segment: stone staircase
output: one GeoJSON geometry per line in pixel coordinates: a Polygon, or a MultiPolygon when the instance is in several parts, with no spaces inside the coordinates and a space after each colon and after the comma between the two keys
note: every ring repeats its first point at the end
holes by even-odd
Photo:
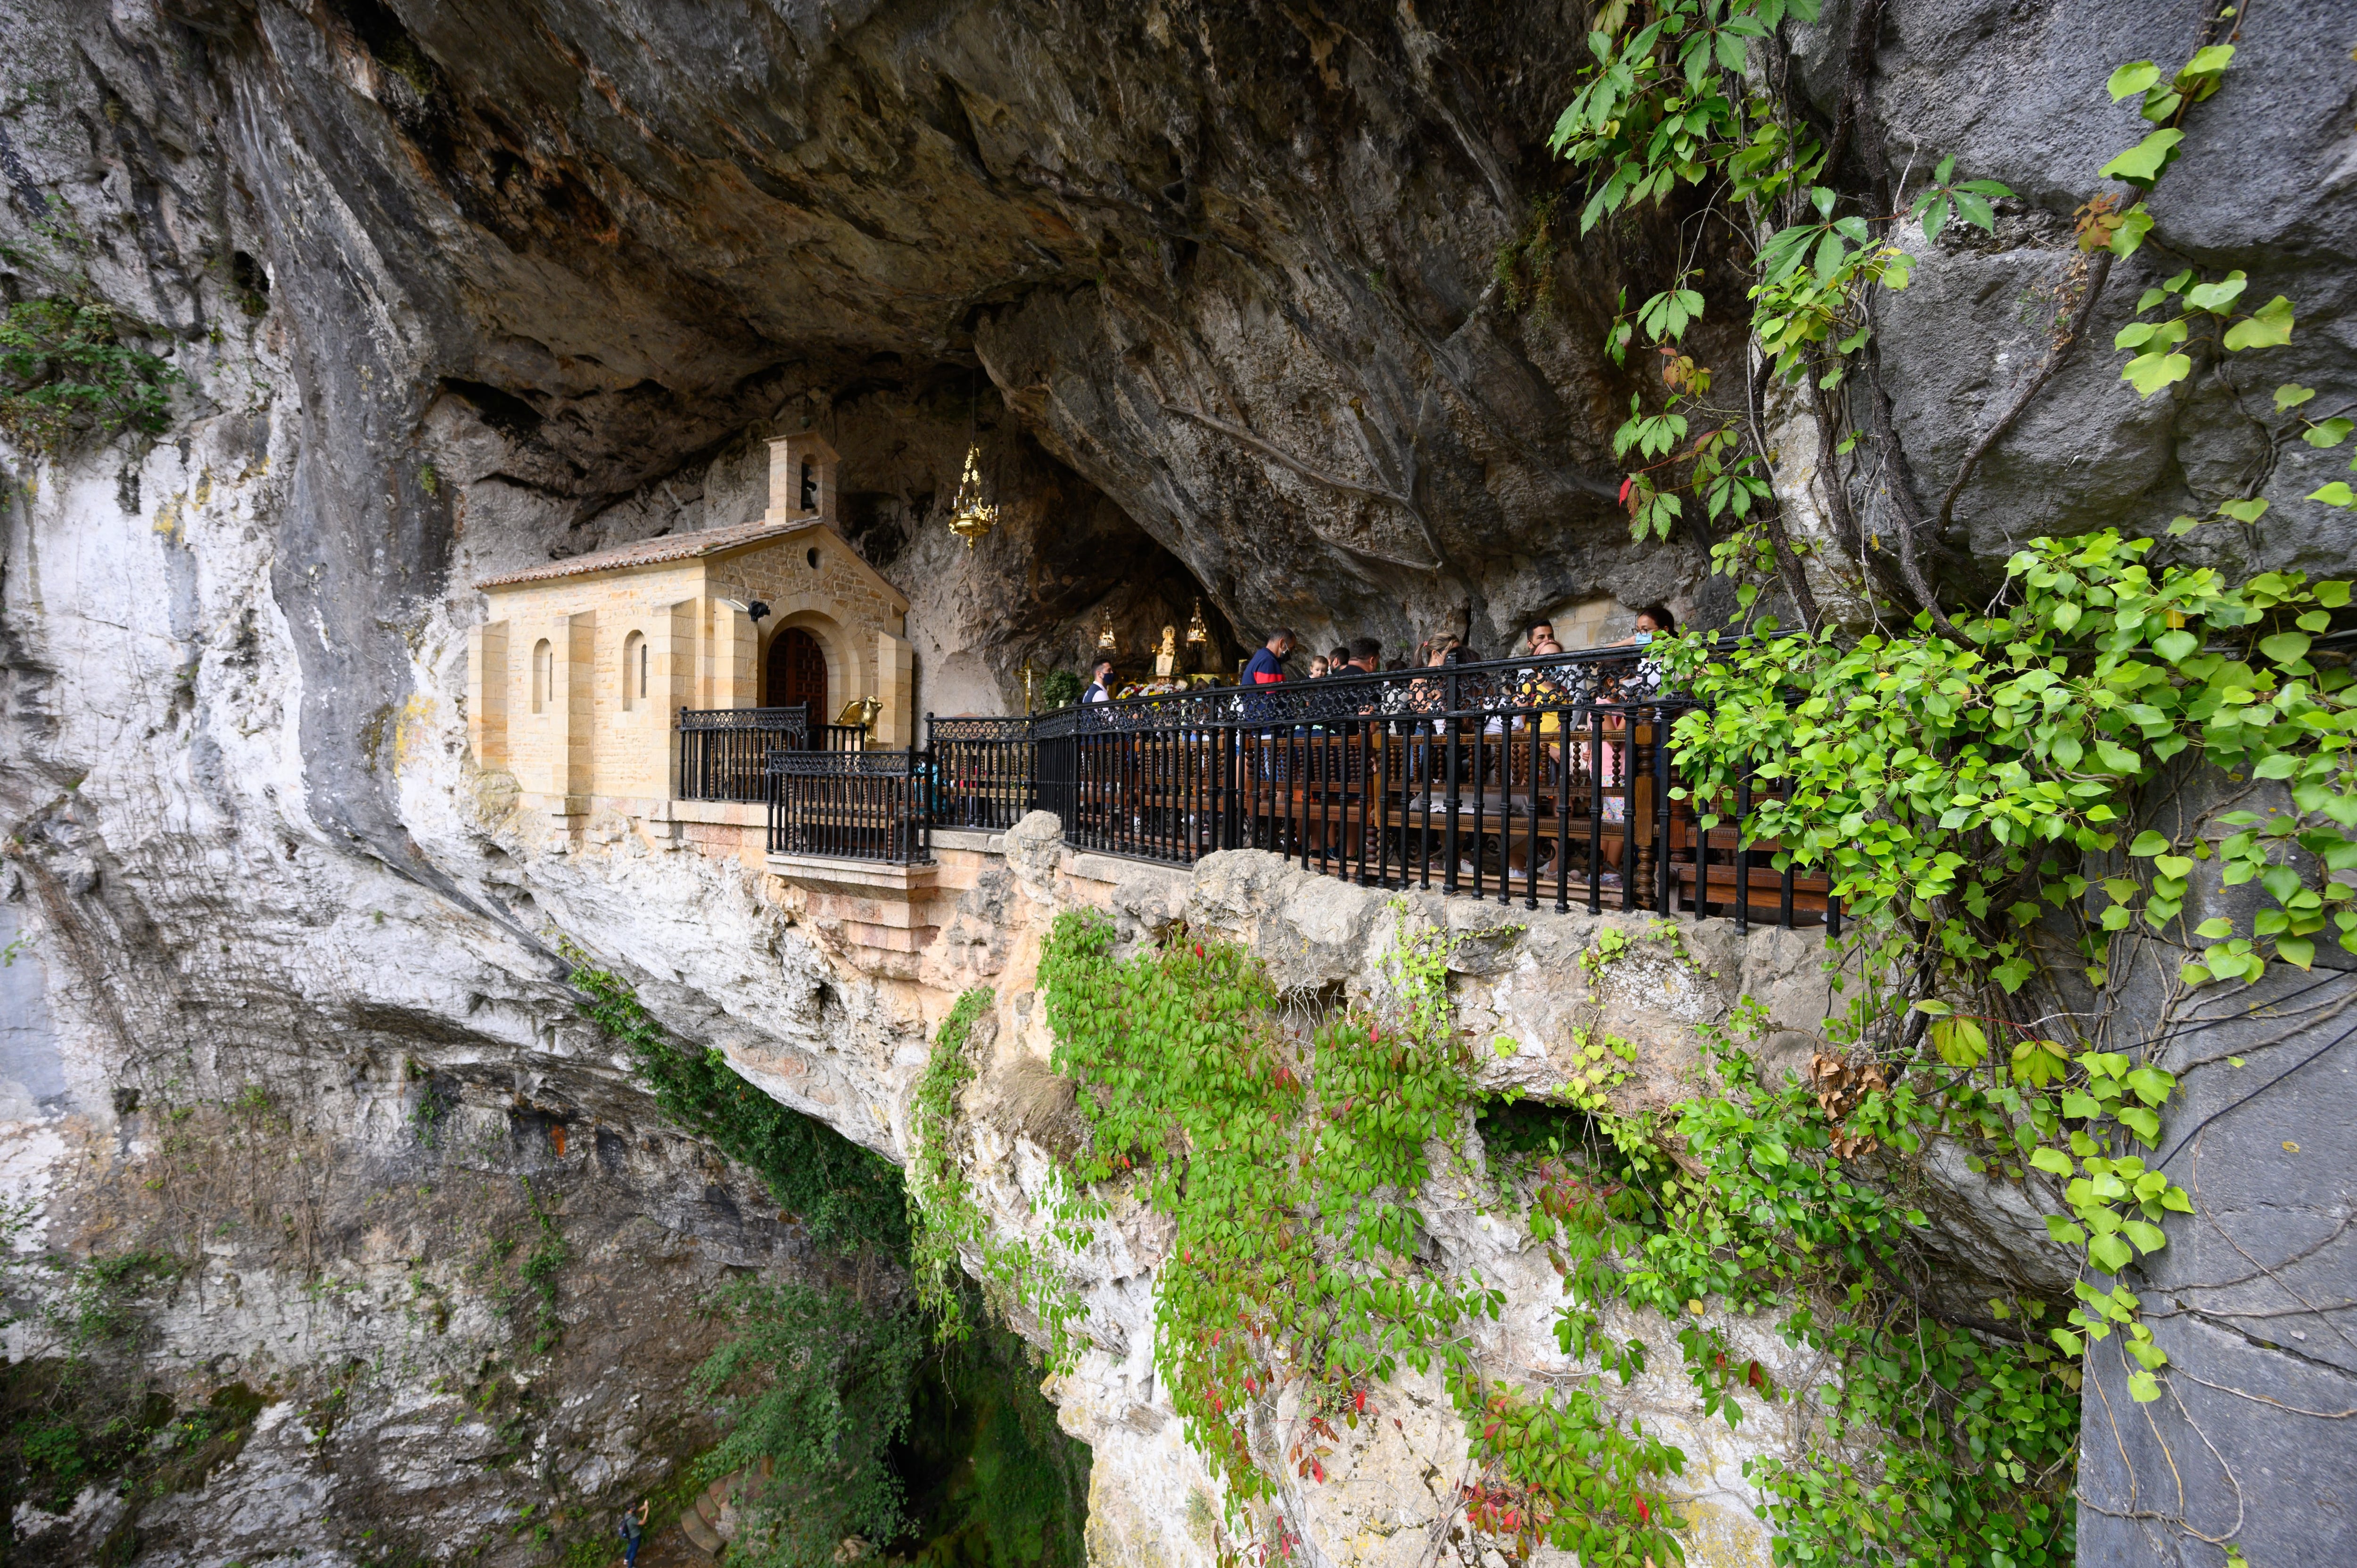
{"type": "Polygon", "coordinates": [[[705,1554],[716,1556],[734,1531],[734,1507],[727,1489],[733,1477],[718,1479],[694,1497],[693,1503],[680,1517],[680,1527],[690,1541],[705,1554]]]}
{"type": "MultiPolygon", "coordinates": [[[[680,1515],[681,1532],[703,1553],[716,1557],[738,1529],[737,1502],[755,1473],[749,1468],[716,1480],[695,1496],[690,1507],[680,1515]]],[[[774,1475],[774,1461],[765,1456],[759,1465],[759,1479],[766,1481],[774,1475]]]]}

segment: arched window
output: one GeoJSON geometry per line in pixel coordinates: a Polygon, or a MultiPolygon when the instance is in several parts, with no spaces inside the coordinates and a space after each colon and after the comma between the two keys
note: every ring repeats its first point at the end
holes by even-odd
{"type": "Polygon", "coordinates": [[[633,711],[648,696],[649,652],[647,639],[641,632],[632,631],[625,639],[622,660],[622,706],[625,711],[633,711]]]}
{"type": "Polygon", "coordinates": [[[550,696],[552,664],[552,643],[544,638],[536,643],[532,655],[531,674],[531,712],[536,714],[543,713],[550,696]]]}

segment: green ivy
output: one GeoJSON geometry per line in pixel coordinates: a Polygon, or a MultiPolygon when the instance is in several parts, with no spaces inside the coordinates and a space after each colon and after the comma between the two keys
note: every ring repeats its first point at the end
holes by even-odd
{"type": "MultiPolygon", "coordinates": [[[[1600,1565],[1683,1560],[1662,1485],[1684,1464],[1677,1449],[1610,1420],[1598,1374],[1573,1390],[1529,1391],[1484,1375],[1469,1353],[1474,1320],[1499,1315],[1503,1297],[1476,1276],[1437,1276],[1415,1262],[1425,1233],[1413,1201],[1433,1173],[1428,1150],[1446,1147],[1460,1161],[1473,1101],[1470,1049],[1457,1031],[1446,988],[1446,943],[1409,923],[1404,909],[1387,967],[1394,1002],[1382,1009],[1345,1009],[1312,1025],[1288,1018],[1261,964],[1233,944],[1179,935],[1125,960],[1115,959],[1111,924],[1092,912],[1060,914],[1041,959],[1040,984],[1056,1039],[1053,1065],[1082,1085],[1080,1105],[1092,1134],[1071,1173],[1084,1190],[1125,1187],[1175,1223],[1157,1279],[1156,1359],[1191,1443],[1224,1481],[1232,1521],[1278,1489],[1254,1455],[1252,1418],[1284,1381],[1303,1384],[1307,1412],[1284,1455],[1297,1480],[1321,1485],[1340,1431],[1378,1414],[1377,1391],[1402,1368],[1440,1371],[1481,1462],[1481,1479],[1462,1500],[1474,1527],[1525,1551],[1544,1540],[1600,1565]]],[[[1279,1552],[1293,1549],[1287,1526],[1272,1513],[1265,1525],[1279,1552]]]]}
{"type": "MultiPolygon", "coordinates": [[[[1527,1225],[1565,1278],[1560,1347],[1595,1369],[1569,1387],[1535,1391],[1482,1373],[1469,1356],[1469,1330],[1500,1299],[1477,1278],[1437,1277],[1414,1262],[1423,1235],[1412,1200],[1433,1176],[1432,1150],[1448,1150],[1463,1176],[1471,1059],[1447,1000],[1444,944],[1403,924],[1389,963],[1394,1004],[1306,1021],[1289,1018],[1258,963],[1234,946],[1183,935],[1121,961],[1102,916],[1060,916],[1039,972],[1060,1069],[1077,1079],[1093,1137],[1071,1173],[1090,1192],[1124,1185],[1175,1223],[1170,1251],[1157,1271],[1157,1360],[1194,1445],[1226,1482],[1234,1518],[1277,1487],[1254,1455],[1253,1416],[1286,1383],[1307,1384],[1285,1460],[1300,1482],[1323,1483],[1324,1461],[1401,1366],[1438,1369],[1466,1422],[1478,1469],[1457,1500],[1467,1526],[1517,1560],[1546,1543],[1598,1564],[1682,1562],[1681,1522],[1664,1492],[1685,1455],[1612,1410],[1606,1385],[1644,1370],[1644,1343],[1605,1337],[1603,1311],[1617,1301],[1669,1321],[1706,1414],[1737,1424],[1760,1401],[1814,1401],[1801,1459],[1754,1464],[1781,1563],[1921,1562],[2001,1567],[2071,1561],[2078,1372],[2070,1354],[2035,1331],[2043,1305],[1994,1304],[2021,1332],[1996,1343],[1921,1315],[1893,1280],[1908,1231],[1925,1219],[1846,1168],[1842,1129],[1798,1081],[1763,1085],[1743,1047],[1766,1027],[1756,1002],[1704,1038],[1706,1080],[1666,1112],[1620,1115],[1593,1090],[1572,1109],[1497,1105],[1482,1122],[1500,1202],[1529,1202],[1527,1225]],[[1786,1390],[1704,1319],[1719,1311],[1778,1310],[1785,1336],[1833,1358],[1841,1374],[1824,1390],[1786,1390]]],[[[1902,1092],[1872,1102],[1872,1133],[1912,1147],[1935,1132],[1970,1133],[1970,1098],[1902,1092]]],[[[1290,1550],[1286,1525],[1264,1515],[1265,1546],[1290,1550]]]]}
{"type": "Polygon", "coordinates": [[[823,1123],[790,1110],[739,1076],[717,1050],[694,1051],[675,1040],[650,1015],[626,980],[591,964],[587,955],[567,940],[558,949],[573,967],[569,977],[583,1012],[625,1047],[664,1115],[761,1175],[780,1206],[802,1219],[813,1235],[849,1252],[869,1247],[894,1258],[908,1258],[910,1240],[900,1172],[889,1161],[845,1139],[823,1123]]]}
{"type": "MultiPolygon", "coordinates": [[[[1060,1369],[1069,1368],[1083,1345],[1084,1306],[1047,1249],[1028,1240],[999,1240],[969,1187],[955,1146],[956,1097],[976,1073],[965,1052],[972,1027],[995,1001],[991,989],[978,986],[961,994],[937,1030],[925,1071],[916,1084],[909,1109],[913,1150],[906,1174],[908,1213],[912,1237],[911,1269],[920,1304],[933,1315],[937,1335],[946,1342],[967,1337],[962,1253],[970,1249],[979,1261],[985,1298],[1009,1322],[1018,1305],[1034,1313],[1049,1339],[1049,1359],[1060,1369]]],[[[1081,1242],[1078,1227],[1056,1227],[1069,1246],[1081,1242]]]]}

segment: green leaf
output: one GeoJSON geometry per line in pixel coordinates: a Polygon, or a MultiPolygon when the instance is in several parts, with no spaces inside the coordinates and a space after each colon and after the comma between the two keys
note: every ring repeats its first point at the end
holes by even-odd
{"type": "Polygon", "coordinates": [[[1912,1010],[1935,1018],[1950,1016],[1953,1013],[1953,1007],[1934,998],[1916,1001],[1912,1005],[1912,1010]]]}
{"type": "Polygon", "coordinates": [[[2305,499],[2338,508],[2346,509],[2357,504],[2357,494],[2347,482],[2336,480],[2327,484],[2305,499]]]}
{"type": "Polygon", "coordinates": [[[2261,651],[2276,664],[2290,665],[2303,660],[2311,646],[2311,639],[2299,632],[2284,632],[2262,639],[2258,645],[2261,651]]]}
{"type": "Polygon", "coordinates": [[[2278,387],[2274,394],[2274,404],[2277,412],[2284,412],[2310,401],[2317,394],[2313,389],[2288,382],[2278,387]]]}
{"type": "Polygon", "coordinates": [[[1986,1058],[1987,1052],[1986,1036],[1975,1022],[1966,1018],[1947,1018],[1933,1024],[1929,1032],[1936,1055],[1949,1067],[1961,1069],[1975,1066],[1986,1058]]]}
{"type": "Polygon", "coordinates": [[[2267,510],[2270,503],[2263,498],[2251,499],[2222,503],[2220,508],[2222,513],[2244,524],[2255,523],[2267,510]]]}
{"type": "Polygon", "coordinates": [[[2314,944],[2311,940],[2302,937],[2280,936],[2276,940],[2275,950],[2282,960],[2305,971],[2311,970],[2314,957],[2314,944]]]}
{"type": "Polygon", "coordinates": [[[2154,225],[2153,217],[2141,202],[2121,216],[2108,241],[2107,248],[2117,257],[2126,258],[2135,253],[2154,225]]]}
{"type": "Polygon", "coordinates": [[[2154,1375],[2148,1371],[2137,1370],[2130,1374],[2128,1380],[2128,1389],[2133,1399],[2139,1403],[2153,1402],[2159,1398],[2160,1391],[2154,1375]]]}
{"type": "Polygon", "coordinates": [[[2165,1245],[2165,1236],[2159,1228],[2146,1221],[2131,1219],[2123,1223],[2122,1231],[2141,1251],[2148,1254],[2162,1250],[2165,1245]]]}
{"type": "Polygon", "coordinates": [[[2102,1272],[2116,1274],[2132,1261],[2134,1254],[2127,1241],[2115,1233],[2093,1236],[2088,1244],[2089,1257],[2102,1272]]]}
{"type": "Polygon", "coordinates": [[[2285,345],[2289,341],[2294,323],[2293,308],[2286,296],[2277,295],[2252,316],[2233,325],[2224,335],[2224,347],[2231,351],[2285,345]]]}
{"type": "Polygon", "coordinates": [[[2141,396],[2147,398],[2164,387],[2184,379],[2190,373],[2190,357],[2180,353],[2146,355],[2131,360],[2122,371],[2122,379],[2130,381],[2141,396]]]}
{"type": "Polygon", "coordinates": [[[2197,650],[2200,645],[2198,638],[2192,632],[2180,628],[2165,632],[2152,640],[2156,652],[2174,664],[2180,663],[2197,650]]]}
{"type": "Polygon", "coordinates": [[[2335,416],[2314,425],[2303,434],[2302,439],[2315,448],[2329,449],[2338,446],[2357,425],[2347,416],[2335,416]]]}
{"type": "Polygon", "coordinates": [[[2170,848],[2170,840],[2156,831],[2147,830],[2138,834],[2129,847],[2128,852],[2133,856],[2147,858],[2161,854],[2170,848]]]}
{"type": "Polygon", "coordinates": [[[2107,83],[2107,89],[2115,104],[2127,97],[2144,92],[2159,81],[2160,74],[2157,64],[2150,60],[2139,60],[2121,66],[2113,72],[2107,83]]]}
{"type": "Polygon", "coordinates": [[[2173,1079],[2168,1074],[2148,1066],[2131,1070],[2124,1080],[2129,1090],[2147,1104],[2157,1107],[2164,1102],[2173,1089],[2173,1079]]]}
{"type": "Polygon", "coordinates": [[[2060,1150],[2050,1146],[2041,1146],[2031,1152],[2029,1162],[2034,1167],[2066,1179],[2074,1176],[2074,1165],[2070,1157],[2060,1150]]]}
{"type": "Polygon", "coordinates": [[[2184,302],[2188,309],[2200,309],[2215,313],[2223,312],[2244,290],[2247,285],[2246,274],[2237,269],[2218,283],[2197,285],[2187,292],[2184,302]]]}
{"type": "Polygon", "coordinates": [[[1931,198],[1922,209],[1922,224],[1926,241],[1935,241],[1946,223],[1951,205],[1951,197],[1944,192],[1931,198]]]}
{"type": "Polygon", "coordinates": [[[2177,146],[2185,139],[2183,131],[2172,127],[2153,131],[2136,146],[2116,156],[2099,170],[2099,177],[2117,178],[2133,185],[2148,188],[2176,154],[2177,146]]]}
{"type": "MultiPolygon", "coordinates": [[[[2178,75],[2177,81],[2181,83],[2189,83],[2197,79],[2220,75],[2226,70],[2235,52],[2234,45],[2210,45],[2198,51],[2178,75]]],[[[2121,96],[2115,93],[2115,102],[2121,96]]]]}
{"type": "Polygon", "coordinates": [[[2220,940],[2231,935],[2233,929],[2232,922],[2224,918],[2213,918],[2201,923],[2194,932],[2196,936],[2206,940],[2220,940]]]}

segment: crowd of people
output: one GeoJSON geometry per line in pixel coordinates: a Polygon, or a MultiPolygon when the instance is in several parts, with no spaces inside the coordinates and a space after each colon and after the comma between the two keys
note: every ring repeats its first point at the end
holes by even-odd
{"type": "MultiPolygon", "coordinates": [[[[1309,659],[1306,677],[1312,681],[1481,662],[1482,654],[1454,634],[1437,634],[1418,644],[1413,662],[1395,657],[1386,663],[1381,640],[1362,636],[1309,659]]],[[[1260,687],[1287,681],[1287,662],[1297,651],[1297,640],[1290,628],[1274,629],[1246,662],[1241,677],[1244,687],[1260,687]]],[[[1638,611],[1632,633],[1608,646],[1640,646],[1676,629],[1675,616],[1664,606],[1653,603],[1638,611]]],[[[1113,702],[1119,691],[1115,662],[1109,655],[1095,659],[1079,701],[1082,705],[1113,702]]],[[[1545,658],[1566,652],[1550,620],[1540,619],[1526,627],[1520,649],[1502,657],[1545,658]]]]}
{"type": "MultiPolygon", "coordinates": [[[[1416,650],[1413,664],[1397,658],[1383,662],[1383,644],[1374,638],[1361,638],[1309,659],[1307,675],[1311,680],[1481,662],[1482,655],[1458,635],[1441,634],[1425,639],[1416,650]]],[[[1286,663],[1298,645],[1291,628],[1275,629],[1247,662],[1243,680],[1247,687],[1275,683],[1286,680],[1286,663]]],[[[1631,634],[1609,646],[1641,646],[1677,628],[1674,616],[1665,606],[1654,604],[1639,610],[1631,634]]],[[[1566,652],[1551,621],[1539,619],[1525,628],[1522,648],[1501,657],[1547,657],[1566,652]]],[[[1101,682],[1110,680],[1111,662],[1103,660],[1092,677],[1101,682]]]]}

